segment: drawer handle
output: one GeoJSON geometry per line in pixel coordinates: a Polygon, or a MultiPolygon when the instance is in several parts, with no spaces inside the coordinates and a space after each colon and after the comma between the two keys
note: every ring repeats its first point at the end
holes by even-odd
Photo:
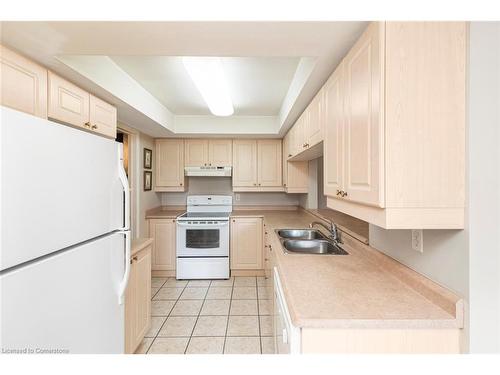
{"type": "Polygon", "coordinates": [[[342,193],[342,197],[346,197],[348,194],[348,193],[343,191],[342,193]]]}

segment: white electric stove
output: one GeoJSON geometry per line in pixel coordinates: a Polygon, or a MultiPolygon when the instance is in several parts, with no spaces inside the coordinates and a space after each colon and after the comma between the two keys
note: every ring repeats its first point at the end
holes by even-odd
{"type": "Polygon", "coordinates": [[[232,196],[214,195],[194,195],[187,197],[187,212],[177,218],[177,245],[176,254],[177,258],[176,279],[229,279],[229,217],[232,211],[232,196]]]}

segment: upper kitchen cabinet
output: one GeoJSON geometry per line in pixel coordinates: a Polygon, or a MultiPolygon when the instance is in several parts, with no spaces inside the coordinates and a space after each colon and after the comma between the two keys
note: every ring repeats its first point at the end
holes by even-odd
{"type": "Polygon", "coordinates": [[[290,140],[290,131],[283,140],[283,185],[286,193],[308,193],[308,161],[288,161],[290,153],[290,148],[289,144],[290,140]]]}
{"type": "Polygon", "coordinates": [[[90,94],[86,91],[50,71],[48,73],[48,117],[54,120],[71,125],[112,138],[116,138],[116,127],[117,115],[116,108],[90,94]]]}
{"type": "Polygon", "coordinates": [[[258,187],[271,187],[282,186],[282,144],[281,140],[269,139],[263,139],[257,141],[258,187]]]}
{"type": "Polygon", "coordinates": [[[289,132],[290,136],[290,145],[288,148],[288,158],[293,161],[310,160],[317,158],[323,155],[324,123],[324,89],[321,89],[298,119],[289,132]]]}
{"type": "Polygon", "coordinates": [[[232,166],[232,140],[222,139],[185,139],[185,166],[199,167],[200,166],[217,166],[219,167],[232,166]]]}
{"type": "Polygon", "coordinates": [[[325,126],[324,189],[329,207],[387,229],[460,229],[464,227],[466,80],[466,45],[467,25],[463,22],[372,22],[325,85],[325,126]]]}
{"type": "Polygon", "coordinates": [[[232,166],[232,139],[210,139],[208,144],[209,166],[232,166]]]}
{"type": "Polygon", "coordinates": [[[156,164],[155,175],[155,191],[160,192],[174,192],[185,191],[186,185],[184,171],[184,139],[157,139],[155,142],[156,164]]]}
{"type": "Polygon", "coordinates": [[[43,67],[1,45],[0,46],[0,104],[29,114],[43,118],[47,118],[47,70],[43,67]]]}
{"type": "Polygon", "coordinates": [[[102,100],[90,94],[89,122],[92,130],[110,138],[116,138],[117,120],[117,109],[113,106],[102,100]]]}
{"type": "Polygon", "coordinates": [[[233,191],[283,191],[282,178],[282,160],[281,139],[263,139],[261,140],[233,140],[233,191]]]}

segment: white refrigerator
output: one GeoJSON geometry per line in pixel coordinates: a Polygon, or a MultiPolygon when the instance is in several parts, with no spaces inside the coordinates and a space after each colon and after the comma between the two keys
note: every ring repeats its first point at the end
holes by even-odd
{"type": "Polygon", "coordinates": [[[115,141],[0,106],[0,210],[0,352],[6,353],[124,353],[124,295],[130,270],[129,192],[127,179],[123,168],[122,147],[115,141]]]}

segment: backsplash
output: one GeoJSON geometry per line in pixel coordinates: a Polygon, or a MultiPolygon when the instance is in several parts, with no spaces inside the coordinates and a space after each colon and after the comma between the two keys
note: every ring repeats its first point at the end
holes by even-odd
{"type": "Polygon", "coordinates": [[[233,205],[299,205],[299,199],[302,194],[287,194],[283,192],[274,192],[266,193],[262,192],[256,193],[247,192],[237,193],[233,193],[232,188],[232,179],[229,177],[189,177],[188,191],[180,193],[161,193],[161,202],[163,206],[172,205],[186,205],[186,196],[191,195],[215,194],[228,195],[233,195],[233,205]],[[238,194],[239,200],[236,199],[238,194]]]}

